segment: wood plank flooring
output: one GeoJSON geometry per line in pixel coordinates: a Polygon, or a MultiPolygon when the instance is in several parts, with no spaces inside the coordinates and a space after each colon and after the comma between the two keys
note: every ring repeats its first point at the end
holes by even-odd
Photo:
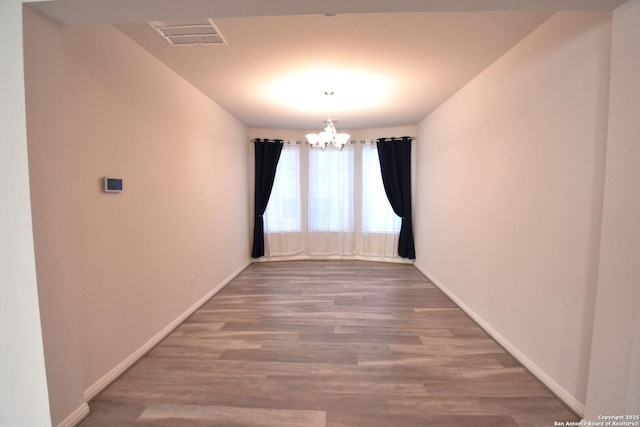
{"type": "Polygon", "coordinates": [[[417,426],[553,426],[555,421],[579,420],[570,411],[429,281],[411,265],[353,261],[290,261],[252,264],[90,404],[91,414],[80,426],[85,427],[141,426],[303,426],[307,427],[382,426],[404,427],[417,426]]]}

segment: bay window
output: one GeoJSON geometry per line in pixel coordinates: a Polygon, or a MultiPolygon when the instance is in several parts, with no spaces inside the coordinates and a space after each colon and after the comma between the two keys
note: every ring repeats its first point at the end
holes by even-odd
{"type": "Polygon", "coordinates": [[[268,257],[295,256],[308,257],[358,256],[396,258],[398,235],[401,220],[393,211],[387,199],[381,176],[376,144],[348,144],[341,151],[329,146],[324,151],[310,148],[307,144],[284,145],[278,165],[273,188],[264,217],[265,229],[265,252],[268,257]]]}

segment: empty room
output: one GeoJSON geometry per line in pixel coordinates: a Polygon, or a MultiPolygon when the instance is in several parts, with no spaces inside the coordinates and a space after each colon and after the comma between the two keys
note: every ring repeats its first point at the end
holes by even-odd
{"type": "Polygon", "coordinates": [[[640,0],[475,1],[291,0],[140,0],[4,0],[0,5],[5,41],[0,49],[2,107],[0,307],[0,426],[501,426],[640,425],[640,121],[640,0]]]}

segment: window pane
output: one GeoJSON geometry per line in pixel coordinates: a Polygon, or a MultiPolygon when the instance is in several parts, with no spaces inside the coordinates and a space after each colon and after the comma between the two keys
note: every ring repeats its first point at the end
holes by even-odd
{"type": "Polygon", "coordinates": [[[352,145],[347,145],[340,151],[331,146],[324,150],[310,149],[309,154],[309,231],[353,231],[354,227],[353,206],[353,149],[352,145]]]}
{"type": "Polygon", "coordinates": [[[386,195],[383,185],[376,144],[366,144],[363,148],[363,186],[362,190],[363,196],[363,232],[378,233],[399,233],[401,223],[401,219],[394,213],[386,195]]]}
{"type": "Polygon", "coordinates": [[[296,145],[285,145],[283,149],[278,163],[272,191],[264,216],[265,232],[295,232],[300,231],[300,222],[299,147],[296,145]]]}

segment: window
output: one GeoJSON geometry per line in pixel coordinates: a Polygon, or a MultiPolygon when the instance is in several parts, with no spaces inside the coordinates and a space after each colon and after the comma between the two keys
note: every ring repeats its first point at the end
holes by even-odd
{"type": "Polygon", "coordinates": [[[401,226],[401,218],[395,214],[390,204],[386,195],[382,179],[377,149],[375,144],[367,144],[363,147],[362,158],[362,170],[363,174],[362,187],[362,198],[363,202],[362,215],[362,231],[366,233],[398,233],[401,226]]]}
{"type": "Polygon", "coordinates": [[[300,194],[299,159],[300,153],[298,145],[284,145],[278,164],[274,181],[274,185],[272,191],[264,216],[265,232],[296,232],[300,231],[300,194]]]}
{"type": "Polygon", "coordinates": [[[327,147],[324,151],[317,149],[309,149],[309,231],[342,232],[352,232],[354,228],[353,201],[353,185],[354,153],[353,146],[349,145],[344,147],[341,151],[332,147],[327,147]]]}
{"type": "Polygon", "coordinates": [[[359,255],[390,258],[397,257],[397,246],[401,220],[393,211],[388,201],[382,182],[376,144],[357,144],[346,145],[342,151],[329,146],[325,150],[313,149],[305,144],[284,145],[277,168],[270,200],[264,215],[265,233],[265,253],[271,257],[302,255],[315,256],[348,256],[359,255]]]}

